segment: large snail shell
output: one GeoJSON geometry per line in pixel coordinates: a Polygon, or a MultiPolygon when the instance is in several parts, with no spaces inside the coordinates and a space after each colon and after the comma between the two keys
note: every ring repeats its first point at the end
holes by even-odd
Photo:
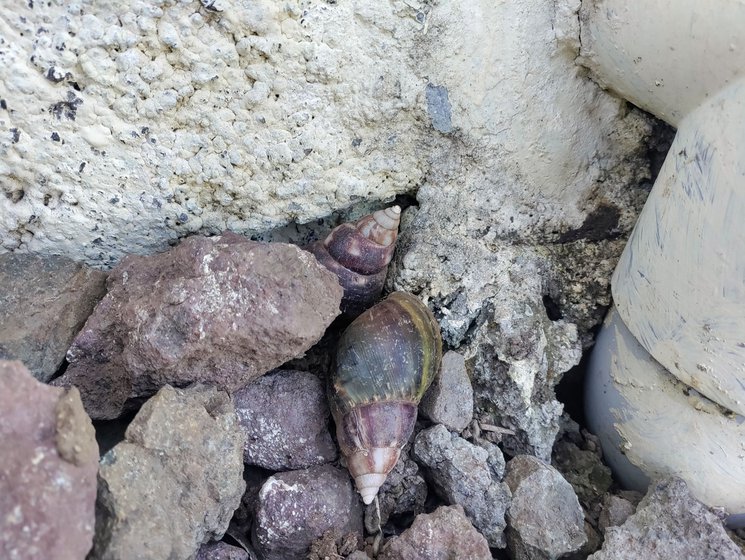
{"type": "Polygon", "coordinates": [[[442,342],[437,322],[425,305],[418,298],[403,292],[394,292],[386,299],[368,310],[352,322],[341,337],[337,352],[335,371],[330,388],[331,409],[336,423],[339,446],[347,461],[347,465],[365,504],[371,503],[395,463],[414,428],[418,404],[439,369],[442,351],[442,342]]]}
{"type": "Polygon", "coordinates": [[[391,260],[395,249],[401,210],[397,205],[364,217],[356,222],[343,224],[334,229],[323,242],[316,242],[307,247],[324,266],[336,274],[344,290],[344,294],[341,306],[342,311],[348,315],[357,315],[369,306],[380,296],[387,272],[387,267],[391,260]]]}

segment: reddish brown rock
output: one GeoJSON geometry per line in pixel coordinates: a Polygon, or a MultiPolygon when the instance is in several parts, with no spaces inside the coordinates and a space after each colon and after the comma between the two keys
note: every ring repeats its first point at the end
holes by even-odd
{"type": "Polygon", "coordinates": [[[41,256],[33,254],[8,253],[0,256],[0,285],[2,289],[0,300],[0,359],[16,359],[21,361],[39,381],[47,381],[52,378],[63,362],[66,352],[75,336],[82,327],[98,301],[104,296],[106,274],[61,256],[41,256]]]}
{"type": "Polygon", "coordinates": [[[63,560],[81,560],[91,548],[94,526],[94,508],[96,496],[96,474],[98,467],[98,449],[92,424],[84,411],[77,389],[66,390],[42,384],[35,380],[21,362],[0,360],[0,559],[31,560],[53,558],[63,560]]]}
{"type": "Polygon", "coordinates": [[[256,515],[252,536],[253,543],[262,560],[305,560],[314,541],[322,537],[328,530],[335,530],[344,535],[352,533],[362,538],[362,510],[359,496],[352,486],[352,481],[347,473],[327,464],[303,470],[279,473],[270,477],[262,487],[257,500],[256,515]]]}
{"type": "Polygon", "coordinates": [[[474,560],[491,560],[492,556],[487,541],[473,526],[465,515],[462,506],[441,506],[431,514],[418,514],[411,527],[397,537],[387,542],[378,558],[380,560],[449,560],[455,558],[474,560]]]}
{"type": "Polygon", "coordinates": [[[309,372],[297,371],[279,371],[262,377],[234,393],[234,400],[242,431],[246,436],[244,463],[276,471],[282,471],[304,468],[333,461],[337,456],[337,451],[328,428],[330,414],[323,385],[319,378],[309,372]]]}
{"type": "Polygon", "coordinates": [[[291,245],[256,243],[235,234],[227,233],[219,237],[209,238],[199,236],[189,238],[168,252],[151,256],[128,256],[110,273],[107,293],[73,343],[68,353],[69,368],[54,384],[78,386],[87,411],[93,418],[104,419],[118,417],[131,400],[140,401],[167,384],[183,386],[191,382],[204,382],[232,391],[310,348],[321,336],[338,313],[342,292],[335,276],[319,264],[310,254],[291,245]]]}

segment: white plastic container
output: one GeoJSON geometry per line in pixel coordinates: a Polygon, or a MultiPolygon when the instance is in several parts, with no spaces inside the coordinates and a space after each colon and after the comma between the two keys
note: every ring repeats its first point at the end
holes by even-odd
{"type": "Polygon", "coordinates": [[[740,0],[681,0],[675,3],[664,0],[596,0],[582,3],[582,58],[603,85],[679,128],[677,135],[615,272],[612,285],[615,308],[599,336],[588,372],[586,408],[591,429],[598,431],[608,461],[625,484],[642,490],[648,478],[670,473],[684,477],[698,498],[708,504],[725,506],[731,513],[745,512],[745,220],[745,3],[740,0]]]}
{"type": "Polygon", "coordinates": [[[616,310],[612,309],[597,340],[589,365],[592,375],[588,375],[586,386],[586,411],[590,430],[600,437],[606,461],[611,465],[618,480],[626,488],[645,491],[650,478],[675,475],[685,478],[693,495],[713,506],[723,506],[730,512],[745,512],[745,417],[731,414],[680,381],[654,360],[627,329],[616,310]]]}

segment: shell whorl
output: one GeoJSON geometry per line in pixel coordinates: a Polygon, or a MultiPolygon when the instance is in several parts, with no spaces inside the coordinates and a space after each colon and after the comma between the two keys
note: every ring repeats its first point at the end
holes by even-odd
{"type": "Polygon", "coordinates": [[[369,306],[380,296],[387,272],[387,267],[393,257],[400,219],[401,209],[397,206],[393,206],[364,217],[356,222],[342,224],[331,231],[324,241],[311,244],[308,248],[324,266],[336,274],[343,289],[342,311],[350,315],[357,315],[369,306]]]}
{"type": "Polygon", "coordinates": [[[386,299],[368,310],[351,323],[340,339],[336,359],[336,369],[331,379],[330,402],[337,429],[337,439],[350,471],[364,500],[372,500],[389,472],[395,465],[401,450],[413,432],[419,402],[439,369],[442,347],[439,326],[429,310],[414,296],[401,292],[395,292],[386,299]]]}

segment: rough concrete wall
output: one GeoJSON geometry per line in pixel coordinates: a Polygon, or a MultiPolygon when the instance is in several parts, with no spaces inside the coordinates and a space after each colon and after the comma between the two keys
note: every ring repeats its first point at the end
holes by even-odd
{"type": "Polygon", "coordinates": [[[622,122],[619,105],[590,86],[578,89],[571,52],[578,47],[577,6],[555,10],[552,2],[339,2],[211,1],[115,2],[95,0],[75,2],[10,2],[0,19],[2,77],[0,230],[3,249],[61,253],[106,267],[128,252],[147,253],[164,248],[168,241],[195,231],[214,233],[227,229],[252,235],[293,222],[306,223],[363,200],[388,201],[400,193],[413,193],[433,169],[454,184],[498,184],[493,195],[476,192],[499,233],[520,232],[529,213],[541,223],[581,225],[588,195],[609,162],[636,148],[627,142],[617,147],[614,137],[637,125],[622,122]],[[543,56],[533,61],[536,45],[543,56]]]}
{"type": "Polygon", "coordinates": [[[145,253],[165,247],[168,240],[196,231],[256,233],[296,220],[304,223],[365,198],[384,200],[414,189],[424,174],[420,138],[430,131],[425,115],[425,83],[412,68],[412,45],[425,24],[425,14],[405,3],[353,3],[249,1],[219,2],[41,2],[9,3],[0,20],[2,80],[2,151],[0,213],[3,248],[62,253],[107,266],[129,251],[145,253]]]}

